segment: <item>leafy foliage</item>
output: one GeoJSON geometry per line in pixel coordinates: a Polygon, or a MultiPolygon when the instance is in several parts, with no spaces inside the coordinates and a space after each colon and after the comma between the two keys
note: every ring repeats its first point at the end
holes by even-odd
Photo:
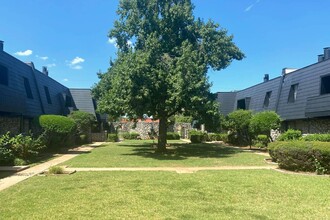
{"type": "Polygon", "coordinates": [[[133,132],[126,132],[121,134],[124,139],[129,140],[137,140],[140,135],[139,133],[133,132]]]}
{"type": "Polygon", "coordinates": [[[210,92],[210,85],[206,75],[208,68],[219,70],[227,67],[234,59],[239,60],[244,57],[243,53],[238,49],[232,41],[233,37],[227,35],[227,32],[212,21],[204,22],[200,19],[195,19],[193,15],[193,6],[190,0],[168,0],[160,1],[138,0],[121,0],[117,12],[120,18],[115,21],[114,27],[109,33],[109,37],[116,38],[118,47],[118,58],[111,65],[107,73],[99,74],[100,82],[93,88],[93,94],[98,99],[99,111],[108,113],[114,118],[126,113],[134,117],[140,117],[146,113],[160,120],[158,149],[162,151],[166,149],[166,127],[167,119],[173,115],[183,113],[194,116],[198,115],[209,116],[218,112],[217,103],[210,92]],[[129,46],[128,41],[133,42],[133,46],[129,46]]]}
{"type": "Polygon", "coordinates": [[[262,111],[264,112],[259,112],[254,115],[253,116],[251,119],[249,127],[250,127],[250,131],[255,135],[260,135],[262,134],[267,135],[268,138],[271,138],[270,133],[272,129],[275,130],[279,128],[280,126],[281,121],[280,117],[276,112],[272,111],[262,111]]]}
{"type": "Polygon", "coordinates": [[[167,140],[180,140],[180,135],[176,132],[167,132],[166,136],[167,134],[167,140]]]}
{"type": "Polygon", "coordinates": [[[201,131],[191,130],[189,133],[189,135],[191,143],[201,143],[207,141],[207,134],[201,131]]]}
{"type": "Polygon", "coordinates": [[[302,138],[302,134],[300,130],[288,129],[287,131],[279,136],[277,140],[280,141],[287,141],[300,140],[302,138]]]}
{"type": "Polygon", "coordinates": [[[177,115],[173,116],[175,117],[174,121],[175,119],[175,123],[192,123],[193,119],[192,116],[186,116],[179,114],[181,115],[177,115]]]}
{"type": "Polygon", "coordinates": [[[44,149],[43,136],[39,136],[38,138],[33,138],[32,135],[23,135],[21,134],[11,137],[9,132],[8,132],[0,137],[0,165],[19,165],[26,164],[28,160],[33,158],[36,156],[44,149]]]}
{"type": "Polygon", "coordinates": [[[240,145],[251,145],[252,143],[252,135],[249,128],[251,119],[252,119],[252,112],[248,110],[241,110],[241,109],[230,113],[227,117],[226,123],[226,127],[230,132],[230,134],[228,138],[230,143],[240,145]]]}
{"type": "Polygon", "coordinates": [[[82,144],[88,142],[88,137],[91,131],[92,123],[96,120],[94,115],[90,113],[82,111],[73,111],[68,117],[73,119],[75,122],[77,126],[76,134],[78,139],[79,138],[82,142],[82,144]],[[87,136],[83,139],[80,138],[81,134],[87,136]]]}
{"type": "Polygon", "coordinates": [[[330,142],[330,134],[311,134],[309,135],[308,135],[304,137],[303,136],[303,140],[308,141],[315,141],[330,142]]]}
{"type": "Polygon", "coordinates": [[[117,142],[119,139],[117,134],[115,133],[110,133],[109,135],[108,133],[107,141],[110,142],[117,142]]]}
{"type": "Polygon", "coordinates": [[[42,115],[35,119],[35,123],[39,126],[40,126],[44,133],[46,142],[46,146],[50,148],[54,148],[65,147],[70,146],[74,144],[74,136],[76,129],[76,124],[74,120],[70,118],[62,116],[56,115],[42,115]]]}
{"type": "Polygon", "coordinates": [[[322,142],[292,141],[278,141],[269,144],[269,152],[272,159],[278,163],[280,168],[290,170],[297,171],[322,172],[330,172],[330,143],[326,142],[322,142]]]}

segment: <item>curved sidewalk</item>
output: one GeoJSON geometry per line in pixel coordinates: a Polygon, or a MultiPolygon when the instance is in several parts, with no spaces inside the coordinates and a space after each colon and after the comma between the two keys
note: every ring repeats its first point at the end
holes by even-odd
{"type": "Polygon", "coordinates": [[[41,173],[48,169],[49,167],[57,165],[73,158],[84,152],[88,152],[92,150],[95,147],[99,146],[105,142],[95,142],[95,143],[87,145],[85,145],[75,148],[69,150],[69,153],[63,155],[41,164],[32,167],[16,173],[8,177],[1,179],[0,180],[0,191],[5,189],[22,181],[36,175],[41,173]]]}

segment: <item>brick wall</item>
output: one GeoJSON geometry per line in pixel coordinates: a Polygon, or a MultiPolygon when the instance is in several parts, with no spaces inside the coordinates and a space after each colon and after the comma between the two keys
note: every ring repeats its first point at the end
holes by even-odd
{"type": "Polygon", "coordinates": [[[0,135],[3,134],[7,133],[9,131],[12,135],[16,135],[22,133],[28,133],[31,128],[30,127],[30,119],[28,119],[20,117],[12,117],[0,116],[0,135]]]}

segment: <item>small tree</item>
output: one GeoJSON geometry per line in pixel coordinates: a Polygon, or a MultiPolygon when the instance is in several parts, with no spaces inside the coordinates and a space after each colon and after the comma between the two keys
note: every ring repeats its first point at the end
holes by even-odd
{"type": "Polygon", "coordinates": [[[76,133],[78,138],[85,139],[80,137],[82,135],[86,137],[86,140],[80,140],[82,143],[87,141],[88,139],[89,141],[89,135],[91,131],[91,128],[92,124],[95,120],[95,116],[92,114],[87,112],[81,111],[74,111],[68,116],[74,120],[77,126],[77,133],[76,133]]]}
{"type": "Polygon", "coordinates": [[[231,139],[230,142],[234,142],[235,144],[244,145],[246,144],[251,146],[252,140],[252,136],[249,128],[251,119],[252,119],[252,112],[248,110],[241,110],[241,109],[230,113],[227,117],[226,122],[226,127],[230,132],[231,133],[229,139],[231,139]]]}
{"type": "Polygon", "coordinates": [[[262,134],[267,135],[268,139],[272,141],[273,141],[270,134],[271,130],[275,130],[279,128],[280,126],[281,121],[280,117],[276,112],[272,111],[265,111],[257,113],[251,118],[249,127],[252,134],[256,136],[262,134]]]}

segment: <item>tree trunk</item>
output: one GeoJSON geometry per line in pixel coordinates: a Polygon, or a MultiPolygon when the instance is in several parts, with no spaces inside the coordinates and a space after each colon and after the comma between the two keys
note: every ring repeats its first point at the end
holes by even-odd
{"type": "Polygon", "coordinates": [[[161,117],[159,120],[159,135],[158,139],[157,152],[162,152],[160,153],[166,152],[166,147],[167,141],[166,137],[167,129],[167,118],[165,117],[161,117]]]}

